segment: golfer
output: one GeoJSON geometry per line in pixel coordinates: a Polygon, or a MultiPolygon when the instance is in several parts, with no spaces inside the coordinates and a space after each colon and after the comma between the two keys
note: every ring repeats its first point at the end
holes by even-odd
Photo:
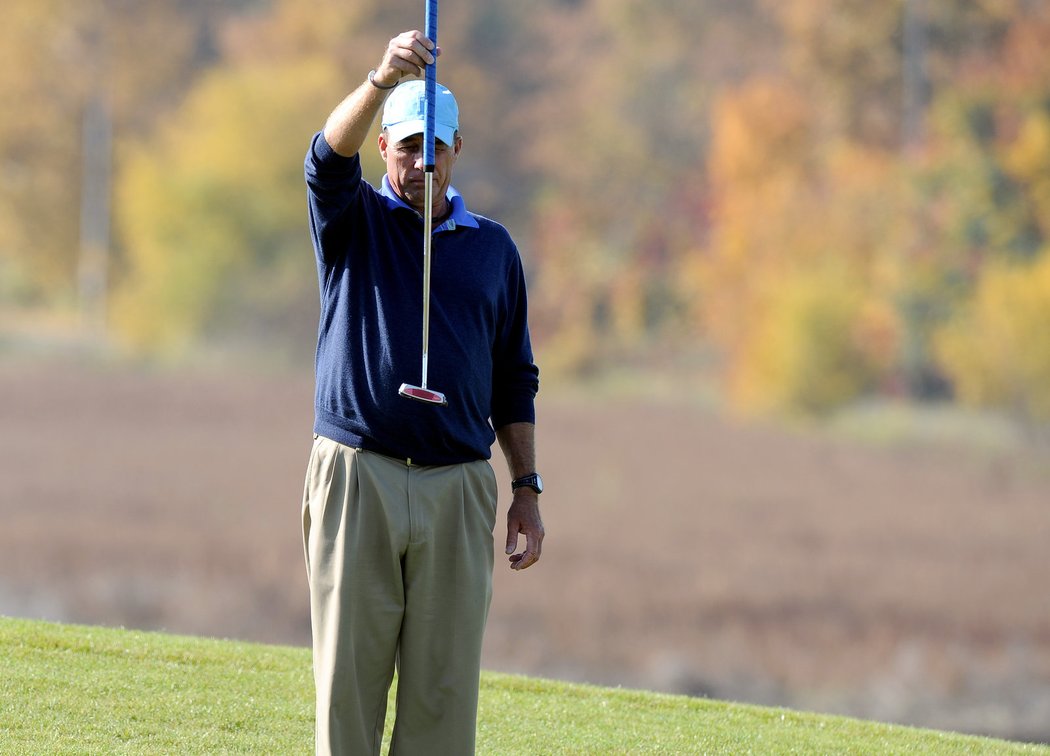
{"type": "Polygon", "coordinates": [[[429,379],[447,398],[447,407],[399,397],[399,384],[419,380],[421,348],[424,190],[423,141],[424,86],[417,78],[440,51],[421,31],[409,31],[391,39],[379,65],[333,112],[312,142],[305,161],[310,223],[320,285],[320,320],[317,352],[314,442],[307,469],[302,516],[310,594],[316,698],[316,749],[323,754],[377,754],[382,740],[388,693],[396,666],[399,675],[391,754],[471,754],[474,750],[482,636],[491,598],[497,482],[488,458],[497,439],[510,468],[513,496],[507,515],[506,551],[511,569],[524,570],[539,560],[544,533],[537,500],[543,486],[534,466],[534,399],[539,387],[527,323],[525,280],[517,248],[502,225],[468,211],[464,199],[449,183],[463,145],[456,99],[449,90],[437,85],[434,174],[429,379]],[[379,189],[363,181],[359,152],[378,113],[383,112],[378,148],[387,168],[379,189]]]}

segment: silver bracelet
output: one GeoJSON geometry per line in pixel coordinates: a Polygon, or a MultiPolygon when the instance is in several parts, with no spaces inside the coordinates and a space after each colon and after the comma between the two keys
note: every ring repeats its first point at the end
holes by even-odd
{"type": "Polygon", "coordinates": [[[390,90],[396,87],[399,82],[395,82],[394,84],[390,85],[382,85],[375,81],[375,76],[377,72],[375,69],[369,71],[367,78],[369,82],[378,89],[383,90],[390,90]]]}

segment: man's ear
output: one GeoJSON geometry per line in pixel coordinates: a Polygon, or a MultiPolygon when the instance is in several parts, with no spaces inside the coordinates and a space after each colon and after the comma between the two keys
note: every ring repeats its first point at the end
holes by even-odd
{"type": "Polygon", "coordinates": [[[378,138],[378,146],[380,154],[383,160],[386,161],[387,157],[387,143],[384,132],[380,131],[378,138]]]}

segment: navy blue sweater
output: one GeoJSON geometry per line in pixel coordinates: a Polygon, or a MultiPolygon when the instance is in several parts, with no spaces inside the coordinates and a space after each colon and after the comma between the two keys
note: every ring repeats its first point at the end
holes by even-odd
{"type": "Polygon", "coordinates": [[[433,231],[432,252],[428,387],[446,394],[449,406],[429,405],[401,397],[397,391],[403,381],[417,386],[421,382],[423,218],[401,201],[385,181],[381,192],[363,181],[359,157],[338,156],[318,132],[305,160],[311,230],[319,274],[320,316],[316,361],[315,432],[347,445],[427,464],[450,464],[490,458],[495,429],[514,422],[533,422],[538,379],[528,332],[525,280],[518,251],[505,227],[467,211],[461,197],[451,189],[452,217],[433,231]]]}

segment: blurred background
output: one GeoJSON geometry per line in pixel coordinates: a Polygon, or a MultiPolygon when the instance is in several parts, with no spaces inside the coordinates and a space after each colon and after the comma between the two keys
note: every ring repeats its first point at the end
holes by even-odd
{"type": "MultiPolygon", "coordinates": [[[[439,78],[458,94],[465,147],[453,180],[473,210],[504,222],[519,243],[530,281],[531,324],[543,380],[538,433],[548,539],[542,564],[519,576],[499,565],[484,663],[491,669],[780,705],[1050,742],[1050,129],[1050,4],[1042,0],[538,0],[441,3],[439,78]]],[[[331,108],[377,64],[390,36],[423,25],[423,1],[375,4],[301,0],[7,0],[0,30],[0,613],[300,644],[310,642],[298,509],[311,431],[317,285],[306,219],[302,157],[331,108]]],[[[363,154],[369,180],[383,175],[377,151],[363,154]]]]}

